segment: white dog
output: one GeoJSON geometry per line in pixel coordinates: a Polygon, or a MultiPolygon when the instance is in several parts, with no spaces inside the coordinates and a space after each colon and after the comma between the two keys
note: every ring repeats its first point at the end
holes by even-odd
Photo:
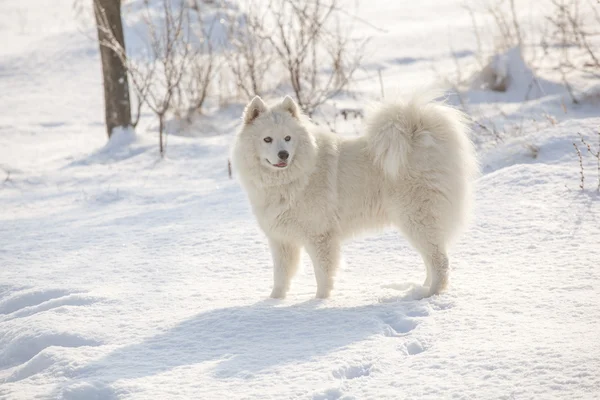
{"type": "Polygon", "coordinates": [[[233,149],[234,166],[247,193],[258,223],[268,238],[274,265],[274,284],[271,297],[284,298],[299,264],[300,249],[304,247],[312,260],[316,277],[318,298],[329,298],[340,259],[341,241],[365,230],[383,228],[391,225],[397,227],[420,253],[426,265],[425,296],[439,293],[447,286],[449,272],[448,247],[465,224],[469,211],[472,181],[477,168],[473,147],[468,137],[464,117],[459,111],[434,101],[432,97],[416,97],[407,102],[381,104],[367,120],[366,135],[354,138],[343,138],[313,125],[300,111],[296,103],[288,96],[280,103],[270,108],[257,96],[247,106],[243,115],[243,126],[237,135],[233,149]]]}

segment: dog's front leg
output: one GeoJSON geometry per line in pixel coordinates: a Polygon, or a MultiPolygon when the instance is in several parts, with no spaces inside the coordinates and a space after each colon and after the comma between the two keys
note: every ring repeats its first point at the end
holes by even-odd
{"type": "Polygon", "coordinates": [[[284,298],[289,289],[291,280],[298,268],[299,261],[300,247],[290,243],[285,243],[275,239],[269,239],[269,242],[273,260],[274,268],[274,283],[272,292],[270,297],[275,298],[284,298]]]}
{"type": "Polygon", "coordinates": [[[307,244],[306,249],[312,260],[314,268],[317,285],[317,289],[316,298],[328,298],[333,287],[333,281],[339,265],[340,255],[340,240],[335,235],[329,234],[316,236],[311,242],[307,244]]]}

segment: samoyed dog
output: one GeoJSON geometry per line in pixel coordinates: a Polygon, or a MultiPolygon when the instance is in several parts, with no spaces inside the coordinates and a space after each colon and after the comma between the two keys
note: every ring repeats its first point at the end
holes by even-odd
{"type": "Polygon", "coordinates": [[[366,121],[366,134],[353,138],[341,137],[315,125],[304,115],[291,97],[287,96],[280,103],[269,107],[257,96],[244,109],[242,126],[237,134],[233,148],[233,163],[259,225],[268,238],[274,266],[274,282],[271,298],[284,298],[290,287],[290,282],[298,268],[301,247],[305,249],[313,263],[317,286],[316,298],[326,298],[330,296],[340,261],[340,248],[342,241],[368,230],[374,230],[392,226],[397,228],[420,254],[425,264],[426,278],[421,292],[423,297],[436,294],[445,289],[449,278],[449,247],[468,219],[474,176],[477,170],[476,159],[463,114],[457,110],[434,100],[435,96],[416,96],[407,101],[388,102],[375,107],[366,121]]]}

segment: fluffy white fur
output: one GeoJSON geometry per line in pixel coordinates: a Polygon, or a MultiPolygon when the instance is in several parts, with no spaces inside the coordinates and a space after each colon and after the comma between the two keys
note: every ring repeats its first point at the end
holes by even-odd
{"type": "Polygon", "coordinates": [[[340,260],[340,245],[343,240],[366,230],[383,228],[391,225],[397,227],[420,253],[426,266],[425,295],[437,294],[447,286],[449,270],[448,247],[464,226],[469,214],[473,178],[478,168],[463,115],[453,108],[433,101],[432,97],[420,96],[405,102],[384,103],[376,107],[367,121],[366,135],[355,138],[343,138],[315,126],[301,114],[295,102],[289,97],[270,108],[257,96],[244,110],[242,129],[237,134],[233,150],[234,167],[247,194],[260,227],[268,237],[274,264],[274,284],[271,297],[284,298],[298,266],[300,249],[304,248],[312,259],[317,283],[317,297],[325,298],[330,295],[340,260]],[[287,160],[281,161],[282,150],[289,154],[287,160]]]}

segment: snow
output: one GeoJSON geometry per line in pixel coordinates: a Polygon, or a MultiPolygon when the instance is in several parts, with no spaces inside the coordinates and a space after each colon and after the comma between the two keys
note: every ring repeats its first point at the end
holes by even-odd
{"type": "MultiPolygon", "coordinates": [[[[585,190],[579,190],[579,162],[572,144],[580,133],[596,147],[599,140],[600,116],[597,102],[562,109],[568,97],[557,89],[520,104],[510,93],[486,99],[482,90],[467,93],[501,127],[500,110],[509,122],[498,143],[478,132],[482,176],[478,179],[474,223],[452,252],[453,268],[448,293],[415,301],[410,293],[425,276],[419,255],[396,233],[388,231],[352,241],[344,247],[344,266],[331,300],[314,301],[315,281],[307,258],[285,301],[269,300],[272,274],[269,250],[237,181],[228,179],[227,162],[232,135],[238,125],[242,105],[234,105],[207,117],[207,130],[184,136],[168,136],[167,158],[159,162],[156,132],[150,123],[133,131],[119,131],[106,142],[99,54],[74,20],[71,0],[60,0],[51,8],[11,0],[0,3],[0,33],[5,40],[0,65],[0,187],[0,399],[442,399],[595,399],[600,395],[600,302],[600,194],[596,192],[596,160],[583,151],[585,190]],[[22,15],[27,22],[17,30],[15,15],[22,15]]],[[[374,36],[371,58],[355,91],[369,100],[380,95],[376,69],[382,68],[386,89],[407,89],[431,80],[430,60],[442,68],[452,65],[446,34],[450,28],[468,57],[475,49],[468,18],[455,2],[424,1],[414,5],[378,1],[359,15],[387,31],[383,32],[358,24],[374,36]]],[[[528,83],[531,71],[510,56],[507,63],[523,73],[516,78],[528,83]]],[[[561,79],[544,76],[544,83],[556,88],[561,79]]],[[[344,100],[352,109],[364,106],[359,100],[344,100]]]]}

